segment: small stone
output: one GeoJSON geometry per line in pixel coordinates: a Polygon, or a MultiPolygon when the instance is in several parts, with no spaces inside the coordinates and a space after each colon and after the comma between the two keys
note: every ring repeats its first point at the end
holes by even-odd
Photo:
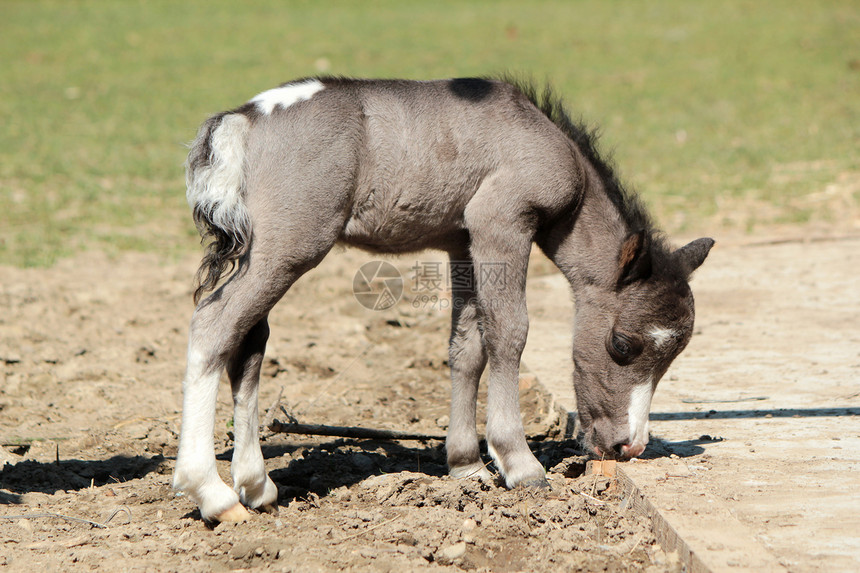
{"type": "Polygon", "coordinates": [[[369,511],[356,510],[358,511],[353,512],[353,517],[354,517],[364,522],[370,522],[374,521],[375,514],[369,511]]]}
{"type": "Polygon", "coordinates": [[[466,552],[467,546],[465,542],[461,542],[453,545],[442,548],[439,552],[439,556],[445,560],[452,561],[464,556],[466,552]]]}
{"type": "Polygon", "coordinates": [[[464,532],[469,532],[474,531],[477,527],[477,523],[474,519],[468,518],[463,521],[461,528],[464,532]]]}
{"type": "Polygon", "coordinates": [[[5,352],[0,358],[0,362],[4,362],[8,365],[17,364],[22,361],[21,355],[13,352],[5,352]]]}
{"type": "Polygon", "coordinates": [[[329,492],[329,496],[333,501],[340,502],[344,502],[349,501],[351,497],[351,493],[346,486],[341,486],[335,489],[334,489],[329,492]]]}
{"type": "Polygon", "coordinates": [[[156,355],[156,350],[150,346],[143,346],[138,349],[135,356],[136,362],[145,364],[150,362],[156,355]]]}
{"type": "Polygon", "coordinates": [[[122,430],[130,439],[143,440],[147,438],[151,429],[151,424],[146,421],[136,421],[138,422],[131,423],[123,427],[122,430]]]}
{"type": "Polygon", "coordinates": [[[248,556],[255,554],[257,550],[262,548],[258,546],[252,541],[241,541],[234,544],[229,551],[229,556],[235,560],[240,560],[248,556]]]}
{"type": "Polygon", "coordinates": [[[362,472],[373,473],[376,468],[376,464],[372,458],[364,454],[358,453],[352,455],[350,460],[353,466],[358,470],[362,472]]]}
{"type": "Polygon", "coordinates": [[[378,503],[383,503],[387,500],[393,495],[394,495],[397,489],[397,483],[390,483],[380,486],[377,490],[375,496],[378,503]]]}
{"type": "Polygon", "coordinates": [[[0,468],[7,464],[14,465],[21,459],[20,456],[16,456],[7,450],[2,446],[0,446],[0,468]]]}

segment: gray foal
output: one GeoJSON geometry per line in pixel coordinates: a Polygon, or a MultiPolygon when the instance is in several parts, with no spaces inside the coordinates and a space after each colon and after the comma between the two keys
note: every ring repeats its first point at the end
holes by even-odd
{"type": "Polygon", "coordinates": [[[278,488],[266,474],[258,437],[257,397],[260,369],[269,332],[267,314],[298,278],[318,264],[338,241],[374,252],[405,253],[431,248],[445,250],[458,265],[504,265],[504,281],[459,281],[453,289],[450,355],[452,402],[446,449],[450,475],[489,478],[480,455],[475,412],[479,378],[488,366],[487,448],[507,486],[546,484],[545,471],[526,444],[518,403],[518,370],[528,331],[525,285],[530,249],[535,242],[569,279],[575,297],[574,382],[586,445],[599,455],[629,459],[642,453],[648,440],[648,415],[655,385],[690,339],[695,312],[688,277],[706,258],[714,241],[702,238],[676,250],[669,248],[634,195],[624,190],[608,164],[597,155],[593,133],[572,122],[555,96],[513,81],[476,79],[411,81],[323,78],[294,81],[262,93],[237,109],[211,116],[201,127],[187,161],[187,196],[202,235],[212,237],[198,274],[197,307],[191,320],[181,436],[173,486],[197,502],[204,520],[245,520],[247,510],[276,504],[278,488]],[[217,475],[213,442],[215,402],[220,374],[225,368],[233,390],[235,443],[231,489],[217,475]],[[235,271],[214,293],[202,299],[230,269],[235,271]]]}

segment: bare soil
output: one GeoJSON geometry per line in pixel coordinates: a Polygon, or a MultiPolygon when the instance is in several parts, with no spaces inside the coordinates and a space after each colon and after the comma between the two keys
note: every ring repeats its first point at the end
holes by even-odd
{"type": "MultiPolygon", "coordinates": [[[[583,474],[585,455],[558,435],[559,419],[550,399],[528,374],[521,377],[521,398],[527,431],[542,462],[549,468],[550,488],[507,490],[499,485],[447,478],[441,441],[378,441],[265,434],[263,446],[268,471],[279,488],[278,514],[254,514],[250,523],[211,525],[203,522],[191,501],[175,495],[170,486],[180,424],[181,382],[196,258],[166,264],[153,255],[127,254],[114,260],[91,252],[47,269],[0,268],[0,538],[0,564],[16,570],[195,571],[250,569],[268,571],[396,570],[555,571],[677,571],[681,565],[657,546],[649,523],[635,515],[610,479],[583,474]]],[[[272,329],[261,387],[261,409],[264,413],[282,390],[281,404],[302,422],[441,434],[446,429],[449,387],[446,358],[448,315],[443,298],[422,298],[409,288],[415,259],[394,260],[407,281],[405,299],[387,311],[366,311],[351,294],[354,273],[373,256],[347,251],[334,254],[293,288],[270,317],[272,329]]],[[[215,438],[221,475],[229,482],[231,404],[227,384],[221,384],[215,438]]],[[[548,262],[535,260],[533,273],[549,272],[548,262]]]]}

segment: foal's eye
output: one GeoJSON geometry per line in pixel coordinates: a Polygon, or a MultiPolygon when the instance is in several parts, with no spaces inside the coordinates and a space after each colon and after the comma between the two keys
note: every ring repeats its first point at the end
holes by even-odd
{"type": "Polygon", "coordinates": [[[620,356],[625,356],[629,355],[631,349],[630,342],[628,338],[622,335],[615,335],[612,339],[612,346],[614,351],[620,356]]]}
{"type": "Polygon", "coordinates": [[[643,345],[638,337],[618,332],[613,332],[607,342],[607,350],[615,362],[622,366],[630,363],[642,352],[643,345]]]}

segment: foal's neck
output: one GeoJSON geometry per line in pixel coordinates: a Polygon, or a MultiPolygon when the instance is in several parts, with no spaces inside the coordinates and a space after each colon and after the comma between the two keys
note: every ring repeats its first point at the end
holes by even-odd
{"type": "Polygon", "coordinates": [[[619,247],[628,234],[628,227],[617,207],[607,195],[601,182],[595,178],[584,188],[582,200],[576,215],[553,231],[545,245],[540,245],[570,282],[576,296],[590,288],[613,288],[617,277],[619,247]]]}

